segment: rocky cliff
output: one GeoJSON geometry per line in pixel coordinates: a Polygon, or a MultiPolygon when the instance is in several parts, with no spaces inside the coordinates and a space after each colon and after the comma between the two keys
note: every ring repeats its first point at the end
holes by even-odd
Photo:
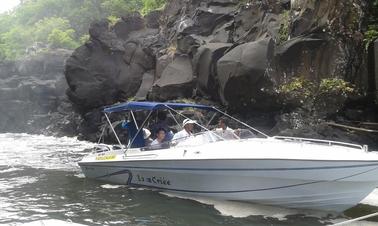
{"type": "Polygon", "coordinates": [[[368,98],[367,92],[371,90],[370,81],[366,68],[366,60],[362,34],[364,13],[366,4],[364,0],[329,1],[295,0],[238,1],[234,0],[170,0],[163,11],[155,11],[144,17],[137,13],[127,15],[112,26],[106,20],[94,22],[89,30],[90,40],[82,46],[75,50],[66,63],[65,74],[69,87],[67,94],[84,119],[81,129],[85,138],[95,140],[98,129],[102,122],[100,111],[102,107],[130,99],[164,101],[185,98],[191,98],[197,101],[211,101],[227,107],[229,111],[254,121],[266,114],[273,134],[285,130],[287,134],[306,135],[301,129],[308,128],[309,124],[315,129],[307,135],[325,137],[339,136],[331,133],[320,132],[316,129],[323,121],[338,118],[344,120],[362,120],[377,121],[376,110],[368,98]]]}
{"type": "Polygon", "coordinates": [[[72,105],[64,93],[68,87],[63,72],[66,59],[71,55],[72,51],[64,50],[50,50],[31,55],[19,60],[12,62],[3,62],[0,66],[0,132],[12,132],[33,133],[51,135],[75,135],[77,129],[76,122],[80,120],[80,116],[74,112],[72,105]]]}

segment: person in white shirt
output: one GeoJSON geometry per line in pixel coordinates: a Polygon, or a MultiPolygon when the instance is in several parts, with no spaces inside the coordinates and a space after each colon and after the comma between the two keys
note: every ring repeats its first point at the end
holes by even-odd
{"type": "Polygon", "coordinates": [[[234,130],[228,127],[228,120],[226,118],[222,117],[221,119],[220,117],[218,124],[218,128],[215,129],[215,132],[219,135],[226,140],[239,139],[239,137],[235,134],[234,130]]]}
{"type": "Polygon", "coordinates": [[[157,128],[156,135],[156,139],[152,141],[152,143],[150,145],[152,149],[156,149],[163,148],[163,146],[164,140],[166,136],[166,132],[164,128],[159,128],[158,130],[157,128]]]}
{"type": "Polygon", "coordinates": [[[184,139],[182,138],[193,136],[192,132],[193,132],[194,125],[196,122],[196,121],[189,119],[185,119],[183,122],[183,128],[182,130],[178,132],[174,135],[172,140],[173,140],[184,139]]]}

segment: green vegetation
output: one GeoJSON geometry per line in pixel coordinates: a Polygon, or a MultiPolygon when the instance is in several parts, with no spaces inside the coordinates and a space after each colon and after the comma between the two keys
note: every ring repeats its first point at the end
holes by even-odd
{"type": "Polygon", "coordinates": [[[288,40],[289,36],[289,32],[290,16],[290,12],[289,10],[285,10],[280,16],[281,17],[281,21],[280,28],[278,34],[278,43],[280,44],[288,40]]]}
{"type": "Polygon", "coordinates": [[[336,78],[328,78],[326,79],[322,79],[319,85],[318,93],[321,94],[336,94],[346,96],[353,93],[355,90],[351,84],[347,82],[342,79],[336,78]]]}
{"type": "Polygon", "coordinates": [[[279,37],[278,38],[278,42],[279,44],[284,42],[288,40],[289,36],[289,30],[290,16],[290,12],[287,10],[281,14],[281,21],[280,28],[278,33],[279,37]]]}
{"type": "Polygon", "coordinates": [[[351,94],[355,93],[355,89],[351,84],[347,82],[342,79],[336,78],[329,78],[321,79],[319,83],[315,83],[305,78],[301,77],[296,77],[290,81],[281,85],[278,90],[284,96],[284,101],[288,104],[299,106],[304,105],[312,106],[314,102],[318,102],[320,98],[323,99],[326,97],[333,98],[341,97],[346,98],[351,94]]]}
{"type": "Polygon", "coordinates": [[[74,49],[84,42],[89,39],[88,30],[90,23],[99,19],[108,18],[113,25],[123,16],[132,11],[140,11],[143,15],[153,10],[162,8],[165,4],[167,0],[26,0],[11,12],[0,14],[0,60],[9,59],[14,59],[25,55],[26,49],[32,46],[44,46],[47,48],[61,48],[74,49]]]}
{"type": "Polygon", "coordinates": [[[106,0],[108,1],[103,1],[101,4],[101,8],[107,11],[112,13],[110,15],[118,17],[125,15],[125,12],[136,11],[140,11],[143,7],[143,2],[139,0],[106,0]]]}
{"type": "Polygon", "coordinates": [[[364,40],[366,48],[366,49],[369,47],[370,43],[377,39],[378,37],[378,0],[373,0],[375,1],[369,1],[369,10],[368,15],[369,13],[368,20],[368,29],[364,34],[364,40]]]}
{"type": "Polygon", "coordinates": [[[364,38],[365,46],[366,50],[369,46],[370,44],[371,43],[378,38],[378,27],[373,26],[369,26],[369,30],[364,33],[364,38]]]}
{"type": "Polygon", "coordinates": [[[144,5],[141,11],[143,15],[145,15],[154,10],[159,10],[163,8],[165,6],[166,0],[145,0],[143,1],[144,5]]]}
{"type": "Polygon", "coordinates": [[[279,92],[290,95],[293,97],[298,97],[305,98],[305,99],[313,95],[315,87],[314,83],[302,77],[297,77],[292,80],[292,81],[282,84],[279,89],[279,92]]]}

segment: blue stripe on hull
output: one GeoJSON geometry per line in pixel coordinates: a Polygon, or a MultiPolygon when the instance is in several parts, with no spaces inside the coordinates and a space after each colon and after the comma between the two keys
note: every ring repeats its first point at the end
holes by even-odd
{"type": "Polygon", "coordinates": [[[362,164],[358,165],[340,166],[332,166],[316,167],[312,167],[290,168],[184,168],[162,167],[154,167],[132,166],[126,166],[106,165],[102,165],[98,164],[94,165],[90,164],[85,164],[81,163],[80,166],[87,167],[104,167],[119,168],[140,169],[164,170],[195,171],[273,171],[294,170],[312,170],[333,169],[355,168],[362,167],[378,166],[378,163],[374,164],[362,164]]]}
{"type": "Polygon", "coordinates": [[[336,179],[329,181],[323,181],[325,180],[317,181],[312,181],[304,183],[295,184],[282,186],[266,188],[254,189],[244,190],[222,191],[204,191],[194,190],[178,189],[162,187],[148,185],[132,183],[133,176],[130,170],[126,169],[122,170],[109,174],[98,177],[96,177],[96,179],[100,179],[116,175],[128,174],[129,176],[126,184],[132,186],[141,186],[146,187],[163,190],[174,191],[182,192],[195,193],[235,193],[252,192],[263,191],[281,189],[295,187],[325,182],[335,182],[344,179],[352,177],[366,173],[377,169],[378,167],[376,168],[370,169],[362,172],[336,179]]]}
{"type": "Polygon", "coordinates": [[[104,178],[113,176],[117,175],[128,174],[129,176],[127,183],[127,185],[134,186],[142,187],[146,187],[155,189],[173,191],[183,192],[194,193],[238,193],[249,192],[262,191],[279,189],[300,186],[317,183],[324,182],[326,181],[316,181],[297,184],[283,186],[268,188],[257,189],[245,190],[222,191],[204,191],[194,190],[178,189],[162,187],[147,185],[142,184],[132,183],[132,173],[128,170],[122,170],[113,173],[102,176],[97,177],[94,179],[104,179],[104,178]]]}

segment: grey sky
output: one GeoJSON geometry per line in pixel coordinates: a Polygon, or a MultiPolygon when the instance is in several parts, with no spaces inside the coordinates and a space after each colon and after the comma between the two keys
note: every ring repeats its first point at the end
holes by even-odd
{"type": "Polygon", "coordinates": [[[7,11],[13,8],[20,3],[20,0],[0,0],[0,13],[6,12],[7,11]]]}

